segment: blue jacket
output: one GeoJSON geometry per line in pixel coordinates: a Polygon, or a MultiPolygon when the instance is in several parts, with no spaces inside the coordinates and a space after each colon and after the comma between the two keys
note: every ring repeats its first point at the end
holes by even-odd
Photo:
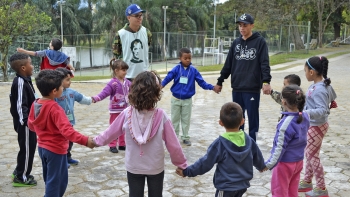
{"type": "Polygon", "coordinates": [[[55,98],[55,100],[64,110],[66,115],[71,114],[71,118],[70,119],[68,115],[68,118],[70,120],[71,125],[75,125],[74,108],[74,102],[76,101],[81,104],[90,105],[92,101],[91,97],[87,97],[74,90],[70,88],[67,88],[63,90],[61,97],[57,98],[55,98]]]}
{"type": "Polygon", "coordinates": [[[198,175],[201,175],[211,170],[214,165],[217,164],[213,180],[214,185],[216,189],[224,191],[234,191],[244,189],[250,187],[249,181],[253,178],[253,165],[259,170],[263,170],[265,168],[264,159],[260,150],[254,141],[245,133],[245,146],[239,147],[230,141],[221,136],[212,143],[209,147],[206,154],[192,165],[183,170],[183,175],[190,177],[194,177],[198,175]]]}
{"type": "Polygon", "coordinates": [[[297,122],[298,116],[298,112],[282,112],[283,117],[280,121],[277,126],[276,134],[274,140],[270,158],[265,162],[267,168],[271,169],[275,167],[279,162],[297,162],[303,160],[304,156],[304,150],[306,146],[307,142],[307,134],[309,126],[310,126],[309,117],[307,113],[302,113],[303,120],[299,125],[297,122]]]}
{"type": "Polygon", "coordinates": [[[172,80],[174,80],[174,83],[171,88],[172,95],[176,98],[181,99],[188,99],[192,97],[195,93],[195,81],[197,82],[199,86],[206,90],[213,90],[214,86],[205,82],[201,75],[195,67],[190,64],[187,69],[184,68],[180,62],[179,64],[174,67],[171,71],[169,71],[167,75],[162,82],[162,86],[164,87],[172,80]],[[180,77],[187,77],[188,79],[187,84],[180,83],[180,77]]]}

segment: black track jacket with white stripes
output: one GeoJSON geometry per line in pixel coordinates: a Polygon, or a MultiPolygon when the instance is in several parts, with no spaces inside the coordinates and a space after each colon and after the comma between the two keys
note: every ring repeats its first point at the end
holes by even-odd
{"type": "Polygon", "coordinates": [[[16,131],[17,125],[17,124],[26,125],[27,125],[27,121],[29,114],[29,113],[31,106],[35,99],[35,92],[31,79],[31,77],[25,77],[21,76],[17,73],[16,76],[13,80],[12,87],[11,85],[10,102],[11,104],[10,111],[13,118],[14,126],[16,131]]]}

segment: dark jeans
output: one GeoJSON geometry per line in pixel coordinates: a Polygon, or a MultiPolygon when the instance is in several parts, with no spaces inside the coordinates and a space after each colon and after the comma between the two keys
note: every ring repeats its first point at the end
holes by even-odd
{"type": "MultiPolygon", "coordinates": [[[[234,102],[238,103],[241,107],[243,111],[243,115],[245,119],[245,111],[247,111],[249,128],[249,135],[255,142],[256,140],[256,132],[258,132],[259,128],[259,111],[260,97],[260,93],[239,92],[232,92],[233,103],[234,102]]],[[[240,129],[244,130],[244,123],[240,128],[240,129]]]]}
{"type": "Polygon", "coordinates": [[[247,190],[248,189],[241,189],[243,190],[231,191],[224,191],[216,190],[215,197],[242,197],[243,195],[247,190]]]}
{"type": "Polygon", "coordinates": [[[144,191],[145,181],[147,178],[148,192],[148,196],[151,197],[162,197],[163,185],[164,175],[164,171],[161,172],[161,173],[154,175],[135,174],[128,172],[127,171],[127,176],[129,187],[129,197],[144,197],[144,191]]]}

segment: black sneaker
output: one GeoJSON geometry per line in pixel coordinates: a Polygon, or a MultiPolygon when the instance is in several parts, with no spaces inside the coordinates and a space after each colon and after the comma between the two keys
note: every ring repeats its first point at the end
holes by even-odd
{"type": "Polygon", "coordinates": [[[183,143],[188,146],[191,146],[191,141],[189,140],[183,140],[183,143]]]}
{"type": "Polygon", "coordinates": [[[126,146],[118,146],[118,149],[124,151],[126,150],[126,146]]]}
{"type": "Polygon", "coordinates": [[[26,181],[25,182],[22,180],[16,177],[18,176],[15,176],[14,180],[13,178],[13,183],[12,183],[14,187],[26,187],[35,186],[37,185],[37,181],[33,179],[35,178],[34,177],[30,175],[29,175],[26,181]]]}
{"type": "Polygon", "coordinates": [[[117,148],[115,147],[110,147],[110,150],[109,151],[113,153],[118,153],[119,152],[117,148]]]}

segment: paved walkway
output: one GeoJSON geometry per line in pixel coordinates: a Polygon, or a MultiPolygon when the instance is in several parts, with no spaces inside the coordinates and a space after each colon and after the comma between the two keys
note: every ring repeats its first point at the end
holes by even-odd
{"type": "MultiPolygon", "coordinates": [[[[348,128],[350,124],[349,118],[350,102],[346,96],[349,94],[348,81],[350,54],[331,59],[328,76],[332,79],[332,84],[338,95],[337,101],[339,108],[331,110],[331,114],[329,118],[330,128],[324,140],[321,152],[321,160],[324,165],[326,182],[331,197],[345,197],[350,196],[350,186],[349,182],[350,170],[350,132],[348,128]]],[[[69,197],[122,196],[128,196],[128,188],[123,160],[125,152],[113,154],[108,151],[108,147],[101,147],[91,150],[81,145],[74,145],[72,153],[74,158],[80,160],[80,165],[69,168],[69,184],[65,196],[69,197]]],[[[211,91],[205,91],[197,87],[197,93],[193,98],[192,124],[190,130],[192,147],[182,146],[190,165],[206,153],[207,148],[224,130],[218,123],[220,109],[223,103],[231,101],[231,92],[229,80],[224,83],[223,91],[218,95],[211,91]]],[[[15,167],[18,148],[16,133],[13,129],[11,116],[9,112],[9,101],[10,83],[0,83],[0,131],[2,135],[0,142],[0,196],[14,197],[19,196],[42,196],[44,192],[44,183],[42,177],[41,161],[37,153],[34,160],[34,167],[32,173],[38,181],[38,185],[30,188],[16,188],[12,187],[10,175],[15,167]]],[[[199,197],[214,196],[215,189],[212,183],[214,169],[204,175],[193,178],[180,178],[174,172],[175,168],[171,163],[167,153],[165,170],[164,191],[164,197],[179,196],[195,196],[199,197]]],[[[83,134],[94,136],[108,127],[109,114],[107,110],[108,106],[108,100],[88,106],[76,104],[75,110],[77,121],[75,128],[83,134]]],[[[258,144],[265,158],[269,157],[269,152],[271,148],[280,107],[268,96],[262,94],[260,110],[260,126],[258,144]]],[[[264,197],[271,196],[270,189],[271,172],[260,173],[255,170],[251,185],[245,196],[264,197]]],[[[291,73],[298,74],[302,80],[302,86],[305,91],[311,83],[306,81],[303,69],[304,62],[300,61],[300,65],[284,71],[272,71],[272,85],[273,89],[281,90],[284,76],[291,73]]],[[[103,88],[106,82],[94,82],[92,83],[73,83],[71,87],[88,96],[98,94],[103,88]]],[[[162,99],[158,105],[170,114],[170,84],[165,87],[162,99]]],[[[215,85],[218,74],[204,75],[206,81],[215,85]]],[[[305,196],[301,192],[299,196],[305,196]]]]}

